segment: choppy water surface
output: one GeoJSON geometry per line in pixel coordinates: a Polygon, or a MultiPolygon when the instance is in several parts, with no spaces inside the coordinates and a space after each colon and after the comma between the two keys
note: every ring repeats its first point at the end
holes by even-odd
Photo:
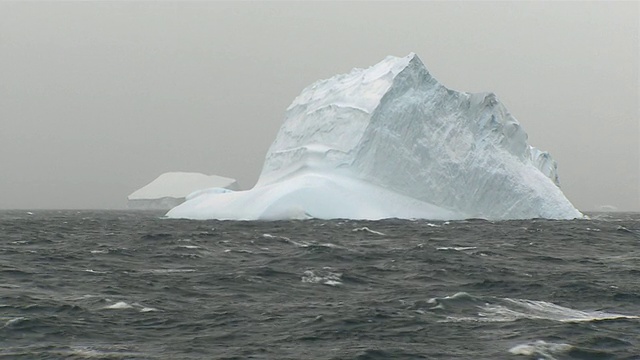
{"type": "Polygon", "coordinates": [[[343,221],[237,222],[172,220],[152,212],[0,211],[0,357],[23,359],[427,359],[640,359],[640,214],[591,214],[592,220],[487,222],[482,220],[447,222],[419,221],[343,221]]]}

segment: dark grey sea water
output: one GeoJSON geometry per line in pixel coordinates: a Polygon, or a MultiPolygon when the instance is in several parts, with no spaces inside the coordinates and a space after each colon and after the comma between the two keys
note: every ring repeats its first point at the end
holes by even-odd
{"type": "Polygon", "coordinates": [[[422,221],[338,221],[236,222],[171,220],[152,212],[79,211],[0,211],[0,358],[14,359],[640,359],[640,213],[591,214],[591,220],[559,221],[542,220],[491,222],[481,220],[446,222],[422,221]]]}

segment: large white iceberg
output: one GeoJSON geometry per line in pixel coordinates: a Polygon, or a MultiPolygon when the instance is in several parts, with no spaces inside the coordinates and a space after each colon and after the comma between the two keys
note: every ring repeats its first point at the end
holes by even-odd
{"type": "Polygon", "coordinates": [[[583,216],[566,198],[559,187],[556,163],[549,155],[528,145],[526,132],[492,93],[469,94],[448,89],[435,80],[414,53],[402,58],[390,57],[367,69],[355,69],[348,73],[319,81],[304,89],[287,109],[284,123],[269,150],[258,183],[251,190],[225,193],[203,193],[172,209],[166,216],[175,218],[252,220],[262,219],[323,218],[377,219],[390,218],[460,219],[467,218],[506,219],[539,218],[568,219],[583,216]]]}
{"type": "Polygon", "coordinates": [[[237,190],[238,185],[235,179],[212,175],[190,172],[170,172],[162,174],[150,183],[128,195],[128,207],[132,209],[167,210],[182,203],[192,195],[195,196],[204,193],[218,193],[233,190],[237,190]]]}

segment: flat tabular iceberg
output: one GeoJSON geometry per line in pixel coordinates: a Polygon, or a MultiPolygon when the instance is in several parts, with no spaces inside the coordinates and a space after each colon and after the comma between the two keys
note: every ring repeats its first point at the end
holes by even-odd
{"type": "Polygon", "coordinates": [[[346,218],[355,219],[418,218],[447,220],[469,218],[506,219],[539,218],[568,219],[583,216],[565,197],[559,187],[556,162],[547,153],[528,146],[526,132],[492,93],[469,94],[448,89],[435,80],[414,53],[402,58],[390,57],[367,69],[354,69],[349,73],[319,81],[304,89],[287,109],[284,123],[269,150],[258,182],[251,190],[216,194],[206,193],[194,197],[169,211],[167,217],[200,219],[265,220],[305,218],[346,218]]]}
{"type": "Polygon", "coordinates": [[[186,172],[170,172],[162,174],[150,183],[128,195],[128,207],[134,209],[157,209],[168,210],[182,203],[190,197],[205,193],[218,193],[237,189],[237,183],[235,179],[228,178],[214,175],[205,175],[200,173],[186,172]]]}

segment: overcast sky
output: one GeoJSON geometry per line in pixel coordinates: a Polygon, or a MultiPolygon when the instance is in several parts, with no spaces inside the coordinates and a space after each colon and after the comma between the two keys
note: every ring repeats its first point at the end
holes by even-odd
{"type": "Polygon", "coordinates": [[[375,64],[388,55],[418,54],[434,77],[451,89],[470,92],[493,91],[528,132],[530,144],[550,152],[559,164],[560,179],[566,196],[581,210],[593,210],[602,205],[615,205],[621,210],[640,210],[639,2],[317,2],[0,2],[0,208],[125,208],[126,196],[167,171],[193,171],[236,178],[244,189],[253,186],[259,175],[265,154],[283,119],[284,111],[302,89],[316,80],[375,64]]]}

